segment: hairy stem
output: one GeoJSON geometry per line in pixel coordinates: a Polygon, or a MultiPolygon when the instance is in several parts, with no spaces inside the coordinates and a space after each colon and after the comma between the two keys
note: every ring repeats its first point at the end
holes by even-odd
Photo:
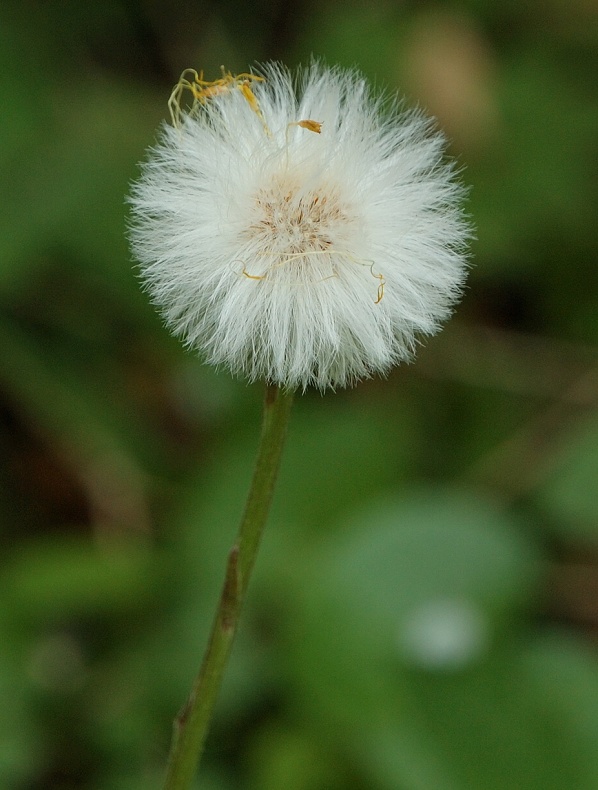
{"type": "Polygon", "coordinates": [[[214,618],[211,632],[202,664],[187,701],[174,722],[173,736],[164,790],[187,790],[192,784],[203,749],[211,718],[235,635],[242,607],[272,499],[293,398],[293,394],[273,386],[267,385],[261,434],[253,477],[236,541],[229,553],[223,587],[214,618]]]}

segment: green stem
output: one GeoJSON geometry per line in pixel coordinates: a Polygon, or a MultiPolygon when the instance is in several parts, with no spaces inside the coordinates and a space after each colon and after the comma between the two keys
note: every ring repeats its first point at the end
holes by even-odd
{"type": "Polygon", "coordinates": [[[175,721],[173,736],[164,790],[187,790],[192,784],[203,749],[211,718],[235,635],[241,610],[272,499],[293,398],[293,393],[268,385],[266,391],[261,437],[252,481],[236,541],[229,553],[223,586],[202,665],[193,685],[189,698],[175,721]]]}

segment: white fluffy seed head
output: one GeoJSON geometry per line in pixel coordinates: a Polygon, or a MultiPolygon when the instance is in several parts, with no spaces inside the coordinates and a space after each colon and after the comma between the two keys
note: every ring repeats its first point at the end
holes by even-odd
{"type": "Polygon", "coordinates": [[[459,296],[466,272],[465,249],[470,232],[460,207],[463,194],[450,163],[443,162],[444,138],[424,115],[374,97],[359,73],[313,65],[294,78],[280,65],[265,66],[262,81],[225,78],[210,85],[193,81],[194,106],[181,114],[175,127],[166,126],[132,191],[132,245],[149,292],[172,330],[211,362],[253,379],[262,379],[289,389],[314,385],[321,389],[348,385],[411,358],[418,337],[435,333],[459,296]]]}

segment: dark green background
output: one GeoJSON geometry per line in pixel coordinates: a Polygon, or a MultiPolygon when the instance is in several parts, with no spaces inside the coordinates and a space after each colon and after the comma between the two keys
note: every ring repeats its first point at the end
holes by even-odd
{"type": "Polygon", "coordinates": [[[277,497],[202,768],[201,790],[592,790],[598,787],[598,281],[596,227],[598,168],[598,8],[592,0],[420,2],[190,2],[11,2],[0,6],[0,637],[0,786],[9,790],[149,790],[159,787],[173,718],[197,669],[223,567],[249,481],[259,422],[261,389],[207,369],[169,337],[139,287],[125,239],[125,194],[163,117],[171,88],[185,66],[218,76],[221,63],[235,73],[274,57],[292,66],[313,56],[362,69],[380,88],[397,89],[438,117],[471,190],[468,208],[477,229],[467,292],[447,330],[423,346],[415,364],[349,391],[297,399],[277,497]]]}

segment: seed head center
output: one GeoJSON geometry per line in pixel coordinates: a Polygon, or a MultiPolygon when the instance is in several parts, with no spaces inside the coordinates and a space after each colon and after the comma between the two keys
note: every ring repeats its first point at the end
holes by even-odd
{"type": "Polygon", "coordinates": [[[279,253],[292,255],[326,251],[331,247],[339,225],[345,224],[347,217],[342,209],[334,190],[302,190],[296,187],[283,184],[260,190],[255,197],[255,220],[251,227],[252,235],[259,237],[269,249],[279,253]]]}

